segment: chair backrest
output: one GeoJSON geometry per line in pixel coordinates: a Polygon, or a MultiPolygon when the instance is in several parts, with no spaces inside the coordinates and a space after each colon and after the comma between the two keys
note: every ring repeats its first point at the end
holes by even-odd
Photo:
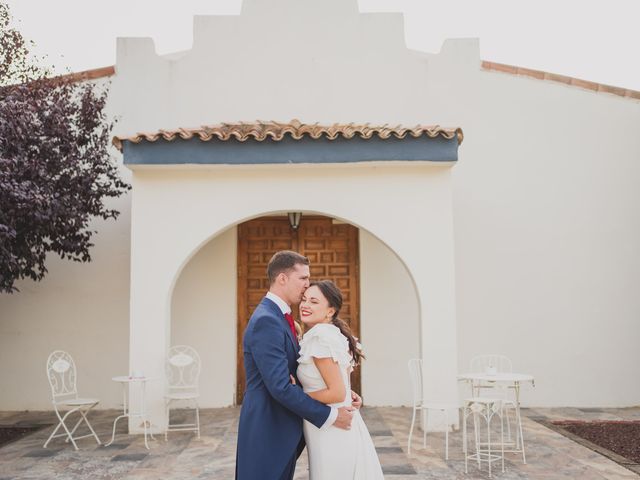
{"type": "Polygon", "coordinates": [[[166,367],[167,385],[169,392],[197,392],[201,365],[199,355],[195,349],[186,345],[179,345],[170,347],[167,358],[166,367]]]}
{"type": "Polygon", "coordinates": [[[470,363],[470,369],[471,373],[512,373],[512,364],[510,359],[504,355],[494,354],[484,354],[473,357],[470,363]]]}
{"type": "Polygon", "coordinates": [[[54,404],[62,399],[77,398],[76,375],[76,367],[73,359],[69,353],[60,350],[56,350],[49,355],[47,362],[47,375],[51,390],[54,404]]]}
{"type": "Polygon", "coordinates": [[[413,395],[413,399],[414,405],[418,405],[422,403],[423,397],[423,386],[422,363],[422,359],[410,359],[408,362],[408,366],[411,383],[412,387],[413,395]]]}

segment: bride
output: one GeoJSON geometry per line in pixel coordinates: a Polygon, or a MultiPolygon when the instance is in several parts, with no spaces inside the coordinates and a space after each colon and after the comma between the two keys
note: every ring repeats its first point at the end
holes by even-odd
{"type": "MultiPolygon", "coordinates": [[[[360,347],[346,323],[337,317],[342,305],[342,294],[333,282],[326,280],[312,283],[305,292],[299,307],[301,321],[307,326],[307,331],[300,343],[300,353],[297,375],[305,393],[317,400],[328,405],[338,407],[351,405],[350,374],[363,357],[360,347]]],[[[342,430],[331,426],[320,429],[305,420],[303,428],[309,458],[310,480],[374,480],[383,479],[383,475],[373,442],[359,411],[355,410],[351,430],[342,430]]]]}

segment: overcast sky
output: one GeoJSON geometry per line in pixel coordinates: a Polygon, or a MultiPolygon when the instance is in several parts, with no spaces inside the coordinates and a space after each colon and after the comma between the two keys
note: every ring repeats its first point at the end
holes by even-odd
{"type": "MultiPolygon", "coordinates": [[[[360,11],[400,11],[404,13],[406,42],[409,48],[437,53],[445,38],[479,37],[482,59],[552,72],[640,91],[640,0],[363,0],[359,0],[360,11]]],[[[8,0],[15,19],[24,35],[37,43],[39,53],[47,54],[56,67],[67,66],[72,72],[115,64],[115,38],[119,36],[148,36],[154,38],[157,52],[161,54],[190,48],[192,39],[192,15],[197,14],[239,14],[242,0],[34,0],[8,0]]]]}

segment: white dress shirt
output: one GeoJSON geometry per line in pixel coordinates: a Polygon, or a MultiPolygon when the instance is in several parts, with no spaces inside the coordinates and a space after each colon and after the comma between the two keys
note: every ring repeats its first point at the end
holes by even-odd
{"type": "MultiPolygon", "coordinates": [[[[275,294],[270,291],[266,293],[266,297],[275,303],[280,309],[284,315],[292,312],[291,308],[285,301],[275,294]]],[[[336,421],[338,414],[338,409],[334,407],[331,407],[331,411],[327,419],[321,428],[324,429],[332,425],[336,421]]]]}
{"type": "Polygon", "coordinates": [[[282,299],[280,297],[273,293],[269,291],[268,293],[267,291],[266,298],[267,298],[273,301],[279,307],[283,314],[291,313],[292,311],[291,307],[282,299]]]}

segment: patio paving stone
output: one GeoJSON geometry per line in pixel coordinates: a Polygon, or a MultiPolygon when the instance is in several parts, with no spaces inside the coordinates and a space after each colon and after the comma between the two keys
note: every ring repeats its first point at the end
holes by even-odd
{"type": "MultiPolygon", "coordinates": [[[[55,425],[53,412],[0,412],[0,425],[51,425],[0,448],[0,480],[19,479],[24,480],[75,479],[132,480],[234,479],[235,457],[239,408],[201,409],[201,440],[191,433],[171,431],[166,442],[163,435],[155,435],[156,440],[149,440],[150,450],[145,449],[143,435],[128,436],[124,421],[117,429],[115,442],[109,447],[98,445],[90,438],[78,440],[80,450],[76,451],[61,438],[53,440],[47,450],[41,447],[55,425]]],[[[519,454],[506,454],[504,474],[495,463],[494,478],[507,480],[526,479],[555,480],[570,479],[593,480],[612,479],[616,480],[637,479],[640,469],[637,465],[622,466],[547,427],[542,423],[557,420],[640,420],[640,407],[622,409],[600,408],[537,408],[523,409],[523,424],[528,464],[524,465],[519,454]]],[[[387,480],[446,479],[488,479],[486,464],[480,472],[475,463],[469,462],[469,474],[464,474],[461,431],[450,432],[450,460],[444,461],[444,433],[428,433],[426,449],[422,445],[422,431],[415,431],[411,455],[406,454],[411,408],[367,407],[362,412],[379,455],[387,480]]],[[[90,420],[103,443],[110,441],[112,424],[120,410],[100,410],[91,412],[90,420]]],[[[303,453],[297,465],[295,480],[308,480],[307,453],[303,453]]]]}

